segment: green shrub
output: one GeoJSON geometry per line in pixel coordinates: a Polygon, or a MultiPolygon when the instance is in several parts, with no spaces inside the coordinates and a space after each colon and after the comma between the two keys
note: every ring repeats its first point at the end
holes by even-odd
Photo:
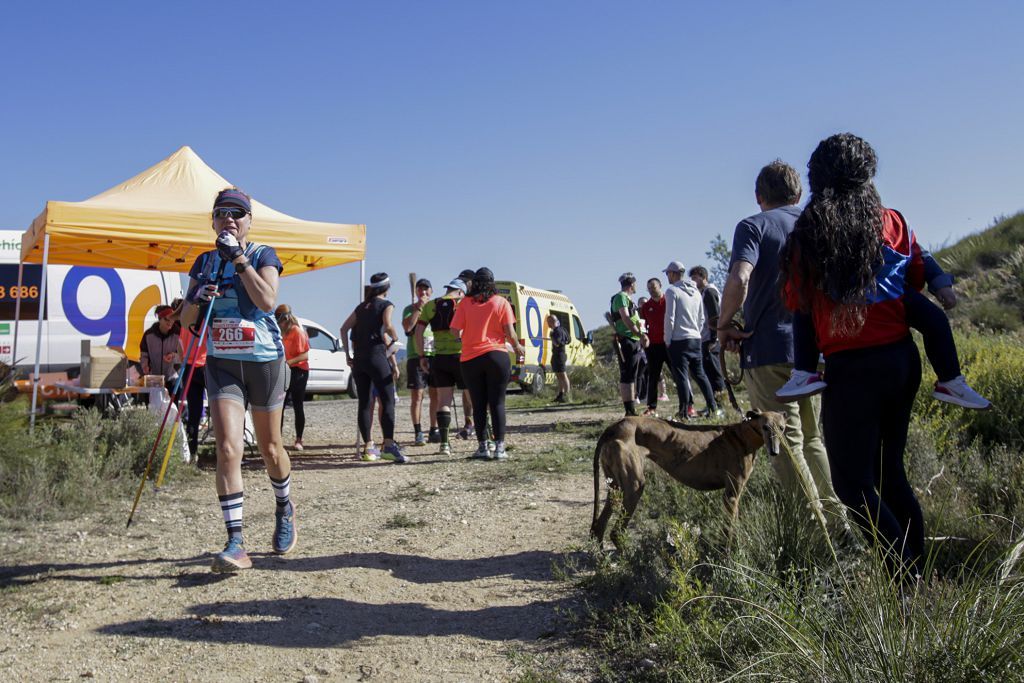
{"type": "Polygon", "coordinates": [[[599,358],[590,366],[573,366],[569,371],[569,376],[571,387],[571,392],[574,399],[598,403],[617,399],[619,395],[618,382],[618,371],[615,365],[599,358]]]}
{"type": "Polygon", "coordinates": [[[1018,213],[1013,216],[996,218],[992,226],[981,232],[961,240],[956,244],[938,251],[934,254],[941,265],[956,276],[970,275],[979,269],[990,269],[997,266],[1024,241],[1024,213],[1018,213]]]}
{"type": "Polygon", "coordinates": [[[971,323],[982,330],[997,332],[1012,332],[1021,328],[1022,324],[1020,313],[1015,306],[1008,305],[997,300],[990,299],[976,304],[970,309],[969,316],[971,323]]]}
{"type": "MultiPolygon", "coordinates": [[[[152,415],[145,410],[125,410],[117,418],[103,418],[96,410],[80,410],[66,423],[45,420],[37,423],[35,434],[29,434],[27,420],[28,405],[23,398],[10,403],[0,404],[0,506],[0,513],[6,518],[67,518],[85,511],[109,505],[112,499],[126,498],[138,483],[156,435],[157,427],[152,415]]],[[[168,473],[172,478],[181,464],[179,451],[175,449],[171,455],[168,473]]],[[[166,436],[157,450],[152,476],[159,467],[167,442],[166,436]]]]}

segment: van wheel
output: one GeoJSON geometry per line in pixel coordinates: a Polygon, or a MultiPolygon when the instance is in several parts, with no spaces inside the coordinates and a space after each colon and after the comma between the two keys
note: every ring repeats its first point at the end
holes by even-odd
{"type": "Polygon", "coordinates": [[[529,393],[536,396],[542,392],[545,384],[545,374],[543,370],[538,369],[534,374],[533,379],[529,387],[529,393]]]}
{"type": "Polygon", "coordinates": [[[356,386],[354,382],[354,378],[350,375],[346,390],[347,395],[352,399],[356,399],[358,396],[356,386]]]}

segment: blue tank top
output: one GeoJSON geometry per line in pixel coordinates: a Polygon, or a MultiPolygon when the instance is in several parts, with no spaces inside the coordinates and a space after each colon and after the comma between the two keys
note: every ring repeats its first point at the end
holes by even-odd
{"type": "MultiPolygon", "coordinates": [[[[248,361],[264,362],[278,359],[284,356],[280,330],[272,313],[262,311],[250,299],[233,264],[228,262],[219,286],[221,295],[214,299],[207,339],[207,354],[212,357],[248,361]]],[[[214,250],[199,255],[190,272],[190,276],[202,286],[213,281],[222,262],[218,252],[214,250]]],[[[283,267],[273,248],[265,245],[247,243],[244,252],[254,270],[269,266],[277,267],[279,274],[283,267]]]]}

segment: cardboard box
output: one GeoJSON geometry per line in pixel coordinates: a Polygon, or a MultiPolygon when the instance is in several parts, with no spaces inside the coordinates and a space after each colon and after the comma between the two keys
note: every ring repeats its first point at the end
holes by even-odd
{"type": "Polygon", "coordinates": [[[165,379],[163,375],[144,375],[143,378],[142,386],[147,387],[165,387],[165,379]]]}
{"type": "Polygon", "coordinates": [[[127,380],[127,358],[121,348],[92,346],[90,340],[82,340],[81,353],[81,365],[80,386],[94,388],[124,388],[127,380]]]}

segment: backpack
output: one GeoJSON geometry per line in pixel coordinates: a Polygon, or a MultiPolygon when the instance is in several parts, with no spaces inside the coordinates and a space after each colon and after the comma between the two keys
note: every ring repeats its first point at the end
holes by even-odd
{"type": "Polygon", "coordinates": [[[454,314],[456,306],[456,301],[450,298],[443,297],[434,300],[435,306],[435,313],[430,322],[431,329],[436,332],[449,330],[454,314]]]}

